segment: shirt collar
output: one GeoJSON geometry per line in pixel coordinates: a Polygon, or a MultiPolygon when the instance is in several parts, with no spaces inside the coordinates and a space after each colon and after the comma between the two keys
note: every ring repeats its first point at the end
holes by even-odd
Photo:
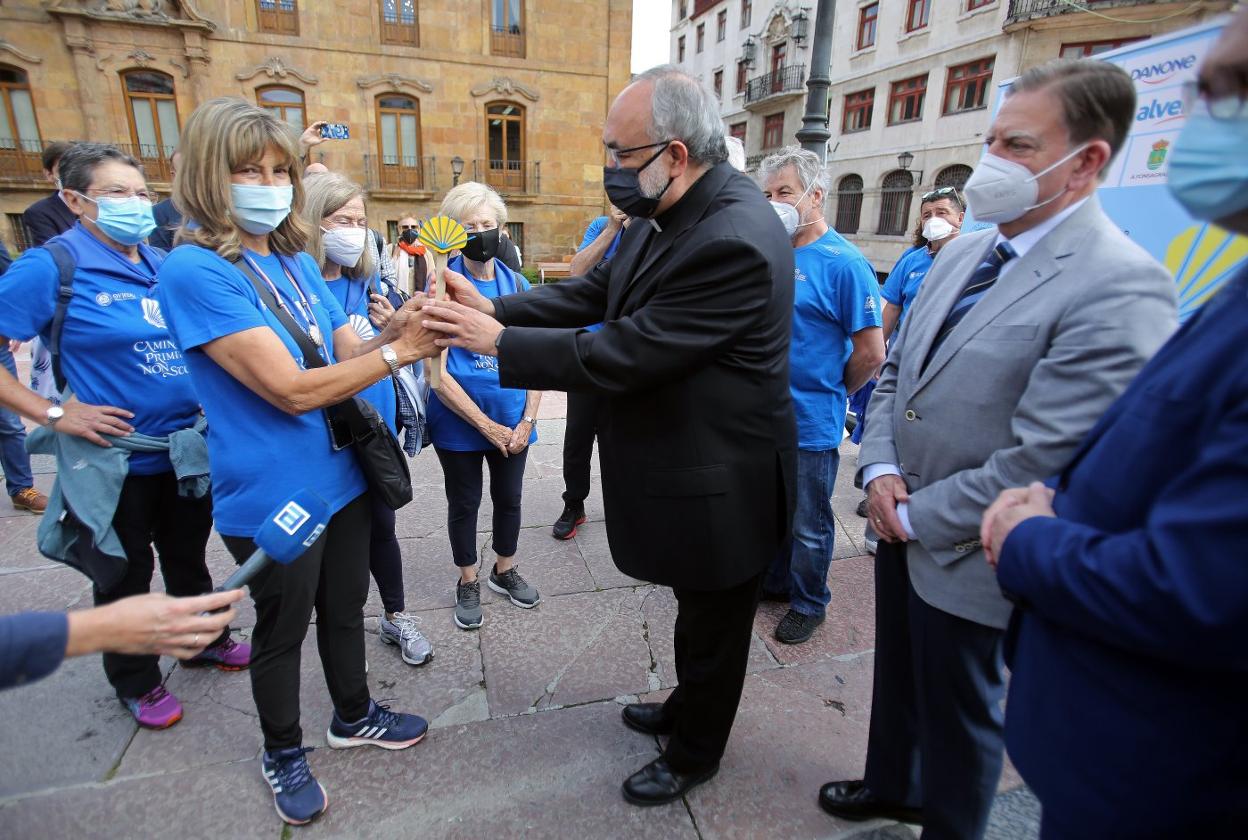
{"type": "Polygon", "coordinates": [[[1006,238],[998,229],[998,235],[993,246],[1007,241],[1018,259],[1022,258],[1049,233],[1086,203],[1088,197],[1079,200],[1052,217],[1012,238],[1006,238]]]}

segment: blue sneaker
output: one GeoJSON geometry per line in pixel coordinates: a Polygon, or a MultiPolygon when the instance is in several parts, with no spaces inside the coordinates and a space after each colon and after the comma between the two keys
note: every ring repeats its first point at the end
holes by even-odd
{"type": "Polygon", "coordinates": [[[327,735],[328,744],[331,748],[343,749],[364,745],[371,745],[390,750],[404,749],[421,741],[428,731],[428,722],[418,715],[390,712],[389,707],[370,700],[369,714],[361,720],[351,723],[342,721],[335,710],[327,735]]]}
{"type": "Polygon", "coordinates": [[[313,748],[295,747],[277,751],[273,753],[264,752],[262,758],[262,771],[265,779],[273,791],[275,807],[282,820],[290,825],[305,825],[325,812],[328,806],[328,799],[325,790],[312,775],[306,757],[313,748]]]}

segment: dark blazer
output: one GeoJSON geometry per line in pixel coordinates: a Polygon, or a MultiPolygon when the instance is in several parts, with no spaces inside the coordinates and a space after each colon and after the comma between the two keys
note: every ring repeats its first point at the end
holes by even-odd
{"type": "Polygon", "coordinates": [[[52,194],[34,203],[23,212],[23,222],[31,237],[31,246],[41,246],[50,239],[72,228],[77,223],[77,218],[55,191],[52,194]]]}
{"type": "Polygon", "coordinates": [[[597,422],[609,545],[616,565],[628,575],[666,585],[711,590],[732,587],[765,570],[792,524],[797,431],[789,389],[788,352],[793,305],[794,249],[774,212],[755,183],[723,162],[706,173],[658,222],[660,233],[645,219],[630,225],[615,256],[586,275],[495,300],[496,313],[507,328],[499,343],[500,378],[504,387],[596,391],[602,395],[597,422]],[[597,333],[576,329],[600,322],[606,322],[597,333]]]}
{"type": "Polygon", "coordinates": [[[174,205],[171,199],[166,199],[153,206],[153,214],[157,227],[148,238],[149,245],[168,251],[172,250],[174,234],[182,222],[182,217],[174,205]]]}
{"type": "Polygon", "coordinates": [[[1248,822],[1248,353],[1248,271],[1244,272],[1197,314],[1158,353],[1092,431],[1056,483],[1055,518],[1033,518],[1019,525],[1006,541],[999,566],[999,584],[1019,605],[1006,642],[1011,672],[1005,737],[1013,761],[1040,799],[1055,837],[1242,837],[1248,822]]]}

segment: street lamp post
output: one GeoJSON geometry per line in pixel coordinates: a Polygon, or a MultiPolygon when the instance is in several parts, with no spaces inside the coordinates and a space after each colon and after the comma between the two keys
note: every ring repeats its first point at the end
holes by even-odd
{"type": "Polygon", "coordinates": [[[456,187],[463,172],[465,162],[460,156],[456,155],[450,160],[453,179],[452,187],[456,187]]]}
{"type": "Polygon", "coordinates": [[[917,174],[910,172],[910,167],[914,159],[914,155],[907,150],[899,153],[897,159],[899,168],[903,171],[910,175],[912,187],[922,183],[922,178],[923,172],[919,171],[917,174]]]}
{"type": "Polygon", "coordinates": [[[827,142],[830,138],[828,106],[828,90],[830,86],[830,66],[835,0],[821,0],[818,5],[812,47],[810,72],[807,82],[809,92],[802,127],[795,134],[802,147],[817,154],[821,161],[826,162],[827,142]]]}

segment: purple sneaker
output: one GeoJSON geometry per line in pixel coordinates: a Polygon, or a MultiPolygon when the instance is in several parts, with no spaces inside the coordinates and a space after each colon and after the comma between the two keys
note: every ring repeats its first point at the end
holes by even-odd
{"type": "Polygon", "coordinates": [[[145,728],[157,730],[169,728],[181,720],[183,715],[183,709],[177,698],[166,690],[163,685],[159,685],[139,698],[123,698],[122,701],[139,725],[145,728]]]}
{"type": "Polygon", "coordinates": [[[199,654],[184,663],[191,666],[212,665],[223,671],[236,671],[245,670],[250,664],[251,649],[249,644],[235,642],[228,635],[223,641],[208,647],[199,654]]]}

